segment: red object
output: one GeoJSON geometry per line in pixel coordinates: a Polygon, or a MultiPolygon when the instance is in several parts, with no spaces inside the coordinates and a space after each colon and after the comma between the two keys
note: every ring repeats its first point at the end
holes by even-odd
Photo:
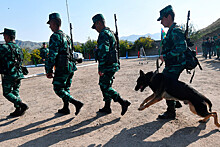
{"type": "Polygon", "coordinates": [[[140,56],[140,51],[138,51],[138,59],[140,56]]]}
{"type": "Polygon", "coordinates": [[[91,58],[90,53],[89,55],[89,61],[91,58]]]}
{"type": "Polygon", "coordinates": [[[196,55],[198,55],[197,49],[197,45],[196,48],[196,55]]]}

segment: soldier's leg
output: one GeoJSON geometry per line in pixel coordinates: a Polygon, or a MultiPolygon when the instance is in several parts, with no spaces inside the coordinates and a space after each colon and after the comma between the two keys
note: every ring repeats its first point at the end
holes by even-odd
{"type": "Polygon", "coordinates": [[[105,102],[109,102],[112,98],[115,102],[119,102],[122,107],[122,110],[121,115],[124,115],[126,113],[127,109],[130,104],[130,102],[126,100],[123,100],[119,94],[116,90],[112,88],[113,80],[115,72],[107,72],[109,73],[105,73],[104,75],[100,77],[100,81],[99,84],[103,94],[104,100],[105,102]]]}
{"type": "Polygon", "coordinates": [[[10,113],[10,116],[19,116],[23,115],[28,108],[28,106],[21,101],[19,94],[20,82],[21,84],[20,80],[12,81],[8,79],[2,79],[3,95],[4,97],[14,104],[15,109],[16,108],[14,112],[10,113]]]}
{"type": "MultiPolygon", "coordinates": [[[[69,87],[71,84],[70,82],[73,76],[73,73],[69,73],[71,74],[66,74],[58,75],[60,74],[55,74],[53,81],[54,90],[57,95],[61,98],[62,98],[62,99],[65,105],[68,101],[69,102],[75,105],[76,109],[75,115],[77,115],[78,114],[80,110],[83,105],[83,103],[80,103],[82,102],[76,100],[70,95],[69,91],[69,87]]],[[[68,107],[68,103],[66,106],[68,107]]]]}
{"type": "MultiPolygon", "coordinates": [[[[176,105],[177,102],[173,100],[166,100],[167,107],[167,111],[166,111],[162,114],[157,117],[160,119],[175,119],[176,115],[175,111],[176,105]]],[[[173,79],[174,80],[178,80],[179,77],[181,72],[185,69],[184,68],[180,66],[181,67],[165,67],[164,71],[163,69],[163,74],[168,77],[173,79]]],[[[178,108],[182,107],[180,103],[178,101],[178,108]]]]}

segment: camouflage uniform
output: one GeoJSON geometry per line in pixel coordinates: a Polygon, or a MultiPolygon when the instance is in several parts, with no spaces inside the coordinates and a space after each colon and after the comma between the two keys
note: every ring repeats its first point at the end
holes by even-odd
{"type": "MultiPolygon", "coordinates": [[[[64,108],[59,110],[58,112],[66,114],[69,114],[69,110],[68,106],[69,102],[75,105],[76,109],[76,116],[79,112],[79,111],[83,105],[82,103],[74,99],[70,94],[70,87],[72,82],[72,78],[74,74],[74,70],[75,72],[77,70],[76,66],[74,62],[68,59],[67,59],[69,55],[68,51],[71,47],[70,46],[70,40],[69,36],[65,35],[61,30],[57,30],[59,31],[53,33],[50,38],[49,43],[49,51],[48,58],[46,58],[45,66],[45,70],[47,74],[49,73],[53,73],[53,68],[55,65],[55,70],[53,80],[53,88],[56,94],[63,100],[64,104],[64,108]]],[[[57,13],[53,13],[51,14],[50,14],[48,23],[50,23],[50,20],[55,19],[54,17],[56,17],[60,15],[57,13]]]]}
{"type": "Polygon", "coordinates": [[[112,47],[114,47],[115,43],[116,43],[115,38],[111,31],[110,32],[109,28],[104,28],[99,35],[97,43],[98,43],[98,55],[97,59],[99,62],[98,66],[98,70],[103,73],[105,74],[99,78],[99,83],[104,99],[104,101],[107,101],[112,99],[117,102],[117,98],[121,96],[112,88],[113,80],[115,72],[116,72],[120,69],[120,65],[118,63],[114,63],[111,65],[106,65],[107,60],[106,62],[107,51],[108,53],[110,49],[110,45],[112,47]]]}
{"type": "Polygon", "coordinates": [[[217,59],[220,59],[219,56],[220,58],[220,33],[216,42],[216,49],[217,55],[217,59]]]}
{"type": "Polygon", "coordinates": [[[209,37],[207,37],[205,44],[206,48],[206,52],[207,51],[205,55],[206,60],[207,58],[208,53],[209,55],[209,59],[211,59],[211,43],[209,39],[209,37]]]}
{"type": "Polygon", "coordinates": [[[203,57],[207,56],[207,52],[206,54],[207,51],[206,50],[205,39],[203,39],[202,45],[203,57]]]}
{"type": "Polygon", "coordinates": [[[42,60],[43,64],[45,61],[43,61],[43,59],[46,59],[48,54],[49,54],[49,49],[47,48],[42,47],[41,49],[40,47],[40,55],[42,59],[42,60]]]}
{"type": "MultiPolygon", "coordinates": [[[[175,24],[177,23],[173,23],[170,27],[166,35],[166,37],[162,42],[162,52],[163,58],[165,62],[165,67],[163,71],[163,73],[164,75],[173,79],[178,80],[178,79],[186,64],[186,61],[184,53],[186,51],[187,47],[186,40],[185,42],[184,32],[175,24]]],[[[158,19],[158,21],[163,19],[167,14],[174,13],[171,4],[160,11],[160,16],[158,19]]],[[[167,106],[168,104],[167,112],[169,112],[175,115],[175,108],[176,102],[173,100],[166,100],[167,106]]]]}
{"type": "MultiPolygon", "coordinates": [[[[23,115],[24,111],[26,111],[28,108],[26,104],[22,103],[21,98],[20,100],[19,90],[21,83],[21,79],[25,78],[24,77],[21,66],[22,66],[23,58],[23,53],[21,48],[15,43],[11,41],[9,41],[9,42],[0,46],[0,57],[2,76],[2,80],[3,96],[8,100],[13,103],[15,108],[16,108],[15,112],[14,112],[9,115],[14,116],[18,116],[23,115]],[[14,51],[19,54],[20,58],[20,63],[16,62],[14,51]],[[18,65],[16,66],[15,64],[17,63],[18,65]],[[21,109],[22,107],[22,111],[21,113],[21,109]]],[[[2,33],[0,34],[6,34],[11,35],[11,34],[15,36],[15,31],[10,29],[4,29],[6,30],[2,33]]]]}
{"type": "MultiPolygon", "coordinates": [[[[100,88],[102,92],[103,96],[103,101],[105,101],[105,104],[108,104],[102,109],[100,109],[100,112],[104,112],[111,113],[110,104],[112,99],[115,101],[113,102],[118,102],[120,103],[122,107],[122,111],[121,115],[124,115],[127,110],[127,109],[130,104],[131,103],[126,100],[123,100],[119,94],[116,90],[112,88],[113,81],[114,77],[114,75],[120,68],[119,61],[116,63],[108,64],[108,53],[115,48],[116,44],[116,39],[113,33],[109,28],[105,27],[106,28],[103,28],[99,34],[97,42],[98,43],[98,47],[96,51],[96,55],[95,57],[97,61],[98,59],[98,71],[105,74],[99,77],[99,82],[100,88]],[[108,110],[104,109],[108,107],[108,110]]],[[[104,20],[104,18],[102,14],[98,14],[93,17],[93,21],[94,25],[97,21],[101,20],[104,20]]],[[[92,28],[95,29],[95,27],[93,24],[92,28]]]]}

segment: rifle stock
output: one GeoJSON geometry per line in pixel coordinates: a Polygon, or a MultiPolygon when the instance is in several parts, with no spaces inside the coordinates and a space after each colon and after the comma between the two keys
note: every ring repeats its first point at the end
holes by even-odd
{"type": "Polygon", "coordinates": [[[116,14],[114,14],[115,23],[116,33],[115,31],[116,42],[118,54],[118,60],[120,57],[120,52],[119,39],[118,34],[117,21],[116,14]]]}

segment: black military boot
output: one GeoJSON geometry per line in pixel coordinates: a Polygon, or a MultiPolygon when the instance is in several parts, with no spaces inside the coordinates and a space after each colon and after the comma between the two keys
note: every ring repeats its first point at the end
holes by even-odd
{"type": "Polygon", "coordinates": [[[111,104],[111,100],[107,101],[105,101],[105,105],[101,110],[100,108],[98,112],[109,114],[112,113],[110,106],[111,104]]]}
{"type": "Polygon", "coordinates": [[[21,102],[19,105],[20,107],[20,116],[22,116],[29,107],[24,103],[21,102]]]}
{"type": "Polygon", "coordinates": [[[63,108],[58,110],[58,113],[61,113],[65,115],[70,114],[69,104],[68,100],[67,102],[64,102],[63,108]]]}
{"type": "Polygon", "coordinates": [[[129,101],[125,100],[124,100],[120,97],[119,96],[118,101],[122,108],[121,115],[123,116],[126,112],[131,103],[129,101]]]}
{"type": "Polygon", "coordinates": [[[84,104],[81,102],[74,99],[70,100],[70,103],[74,104],[76,109],[75,115],[79,115],[78,114],[83,106],[84,104]]]}
{"type": "Polygon", "coordinates": [[[16,117],[20,116],[20,107],[17,107],[14,112],[10,113],[10,116],[16,117]]]}
{"type": "Polygon", "coordinates": [[[166,100],[167,105],[168,107],[167,106],[167,111],[162,114],[158,116],[158,119],[175,119],[176,115],[176,114],[175,110],[176,112],[175,108],[176,102],[173,100],[166,100]]]}
{"type": "Polygon", "coordinates": [[[176,101],[175,108],[181,108],[182,106],[182,104],[178,101],[176,101]]]}

